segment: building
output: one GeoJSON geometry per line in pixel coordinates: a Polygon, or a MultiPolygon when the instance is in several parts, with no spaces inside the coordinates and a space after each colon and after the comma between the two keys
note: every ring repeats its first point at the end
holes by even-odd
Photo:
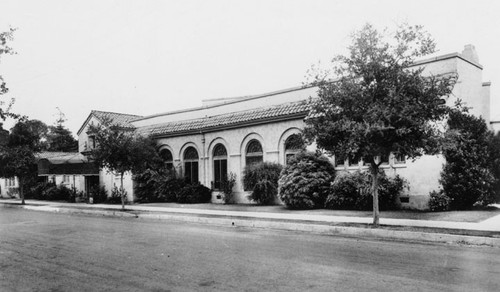
{"type": "MultiPolygon", "coordinates": [[[[242,173],[245,165],[257,161],[271,161],[285,164],[287,156],[292,155],[298,151],[291,142],[304,128],[304,119],[309,111],[308,99],[316,97],[316,87],[304,86],[259,95],[225,99],[205,100],[201,107],[152,115],[143,117],[139,116],[96,111],[92,111],[78,132],[79,142],[79,152],[83,154],[95,145],[93,138],[87,134],[88,127],[93,123],[98,123],[105,118],[110,119],[124,129],[144,135],[151,135],[157,141],[160,153],[167,165],[192,182],[199,182],[213,189],[212,203],[221,202],[218,190],[222,177],[231,171],[236,174],[235,198],[238,203],[248,203],[247,194],[241,183],[242,173]]],[[[482,69],[473,46],[467,45],[462,53],[453,53],[416,62],[413,66],[424,66],[424,74],[440,75],[447,74],[458,74],[458,80],[452,95],[446,98],[446,103],[452,106],[459,97],[471,109],[471,113],[482,117],[490,124],[490,82],[482,82],[482,69]]],[[[438,181],[444,160],[442,156],[425,156],[411,162],[402,157],[392,156],[384,158],[383,168],[390,174],[400,174],[410,182],[410,189],[407,195],[400,199],[405,207],[425,210],[430,191],[439,189],[438,181]]],[[[366,168],[362,161],[353,161],[336,159],[331,157],[338,171],[351,171],[366,168]]],[[[119,183],[119,176],[101,170],[99,174],[100,185],[105,185],[108,190],[119,183]]],[[[125,179],[129,200],[133,200],[133,184],[130,173],[125,179]]]]}

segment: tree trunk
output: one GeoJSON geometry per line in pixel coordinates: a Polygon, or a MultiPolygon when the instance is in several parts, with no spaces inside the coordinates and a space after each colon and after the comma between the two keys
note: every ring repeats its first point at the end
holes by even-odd
{"type": "Polygon", "coordinates": [[[378,167],[376,164],[372,164],[371,170],[372,172],[372,187],[373,207],[373,225],[376,227],[380,226],[379,225],[379,212],[378,191],[378,167]]]}
{"type": "Polygon", "coordinates": [[[120,181],[121,185],[120,190],[122,206],[122,210],[125,210],[125,194],[123,186],[123,179],[124,173],[122,172],[120,177],[120,181]]]}
{"type": "Polygon", "coordinates": [[[24,185],[23,181],[19,176],[19,187],[21,202],[22,205],[25,205],[24,190],[24,186],[22,185],[24,185]]]}

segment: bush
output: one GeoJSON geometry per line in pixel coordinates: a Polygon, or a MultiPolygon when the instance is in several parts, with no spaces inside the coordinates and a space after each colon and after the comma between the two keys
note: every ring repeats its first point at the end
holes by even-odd
{"type": "Polygon", "coordinates": [[[106,200],[106,203],[113,204],[121,204],[122,200],[122,196],[123,196],[124,202],[126,205],[128,203],[127,194],[127,193],[124,188],[121,187],[119,188],[115,185],[111,193],[111,197],[110,195],[106,200]]]}
{"type": "Polygon", "coordinates": [[[142,173],[134,177],[134,179],[137,183],[135,187],[135,191],[139,201],[144,203],[153,202],[175,202],[177,199],[177,194],[186,184],[183,179],[178,179],[176,176],[174,171],[151,170],[147,170],[142,173]]]}
{"type": "Polygon", "coordinates": [[[39,198],[40,200],[59,201],[65,201],[74,202],[74,194],[71,189],[68,188],[64,185],[62,184],[57,186],[55,185],[50,186],[43,191],[41,197],[39,198]]]}
{"type": "Polygon", "coordinates": [[[200,184],[195,184],[193,185],[189,184],[181,188],[177,195],[177,203],[208,203],[211,199],[211,190],[208,188],[200,184]]]}
{"type": "Polygon", "coordinates": [[[428,201],[430,211],[436,212],[439,211],[448,211],[450,206],[450,198],[446,195],[445,195],[443,191],[432,191],[431,193],[430,191],[430,196],[429,203],[428,201]]]}
{"type": "Polygon", "coordinates": [[[330,185],[334,177],[335,169],[328,159],[324,156],[320,156],[311,152],[301,152],[290,159],[285,167],[282,171],[279,181],[279,198],[283,201],[287,208],[296,209],[306,209],[319,208],[323,207],[326,199],[329,193],[330,185]]]}
{"type": "Polygon", "coordinates": [[[268,162],[263,162],[255,164],[247,165],[244,171],[243,182],[245,190],[251,190],[252,192],[248,197],[249,199],[261,204],[272,204],[277,196],[278,182],[282,168],[281,164],[268,162]]]}
{"type": "Polygon", "coordinates": [[[446,159],[446,163],[441,174],[440,184],[442,184],[444,194],[450,198],[450,209],[455,210],[471,209],[476,203],[485,206],[495,201],[495,178],[491,163],[493,156],[491,147],[492,135],[483,119],[457,111],[455,111],[450,114],[448,121],[448,128],[446,132],[447,143],[443,153],[446,159]]]}
{"type": "Polygon", "coordinates": [[[353,173],[342,173],[337,176],[331,185],[330,192],[325,202],[325,207],[331,209],[363,210],[367,209],[366,202],[366,198],[370,193],[370,186],[367,175],[358,171],[353,173]]]}
{"type": "Polygon", "coordinates": [[[51,187],[55,187],[55,184],[51,182],[40,182],[31,187],[25,194],[25,198],[31,198],[39,200],[44,200],[43,195],[45,191],[46,190],[51,187]]]}
{"type": "Polygon", "coordinates": [[[98,204],[107,202],[108,198],[108,193],[105,187],[106,186],[93,186],[89,191],[89,196],[93,198],[93,202],[94,204],[98,204]]]}
{"type": "Polygon", "coordinates": [[[234,203],[233,194],[233,188],[236,182],[236,176],[237,175],[232,172],[230,172],[227,178],[222,181],[221,184],[221,188],[224,195],[223,198],[225,204],[230,204],[234,203]]]}
{"type": "MultiPolygon", "coordinates": [[[[331,186],[330,191],[330,195],[326,198],[325,207],[331,209],[362,210],[373,210],[373,199],[371,193],[371,174],[358,171],[353,173],[343,173],[337,176],[331,186]]],[[[382,211],[399,209],[398,198],[407,186],[407,182],[399,176],[388,177],[382,170],[379,175],[379,209],[382,211]]]]}
{"type": "Polygon", "coordinates": [[[19,188],[8,188],[7,192],[7,196],[9,196],[11,198],[18,198],[20,194],[19,188]]]}

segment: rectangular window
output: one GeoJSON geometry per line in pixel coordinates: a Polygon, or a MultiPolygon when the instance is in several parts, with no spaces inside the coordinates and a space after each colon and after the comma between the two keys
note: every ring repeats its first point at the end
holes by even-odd
{"type": "Polygon", "coordinates": [[[214,160],[214,189],[221,189],[221,183],[225,180],[227,179],[227,161],[226,159],[222,159],[220,160],[214,160]]]}
{"type": "Polygon", "coordinates": [[[359,159],[351,155],[350,155],[348,160],[349,162],[349,166],[358,166],[359,164],[359,159]]]}
{"type": "Polygon", "coordinates": [[[6,186],[9,187],[15,187],[15,178],[7,178],[6,181],[6,186]]]}
{"type": "Polygon", "coordinates": [[[199,182],[198,169],[198,162],[196,161],[188,161],[184,163],[185,168],[184,172],[184,176],[187,182],[191,184],[197,183],[199,182]]]}
{"type": "Polygon", "coordinates": [[[345,164],[345,157],[346,156],[338,154],[340,155],[335,155],[335,166],[338,167],[343,167],[345,164]]]}
{"type": "Polygon", "coordinates": [[[63,183],[67,184],[70,183],[70,179],[69,175],[63,175],[63,183]]]}
{"type": "Polygon", "coordinates": [[[394,164],[404,164],[406,163],[406,159],[404,155],[396,154],[394,154],[394,164]]]}
{"type": "Polygon", "coordinates": [[[389,155],[382,155],[380,156],[379,157],[379,163],[381,160],[382,164],[380,165],[388,165],[389,163],[389,155]]]}

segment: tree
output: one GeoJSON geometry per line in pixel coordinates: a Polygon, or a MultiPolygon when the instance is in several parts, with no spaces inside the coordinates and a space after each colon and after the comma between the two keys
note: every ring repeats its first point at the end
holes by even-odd
{"type": "Polygon", "coordinates": [[[64,113],[61,112],[59,108],[57,108],[59,112],[59,116],[54,126],[49,126],[47,136],[47,151],[57,151],[68,152],[75,151],[78,147],[78,142],[73,136],[70,130],[64,126],[64,122],[66,121],[64,113]]]}
{"type": "MultiPolygon", "coordinates": [[[[15,30],[11,28],[8,32],[0,32],[0,61],[3,54],[13,54],[15,53],[12,48],[8,46],[8,41],[13,41],[13,34],[15,30]]],[[[11,100],[8,105],[5,109],[1,107],[5,104],[3,101],[0,101],[0,118],[3,122],[7,117],[15,116],[9,110],[13,103],[13,100],[11,100]]],[[[5,83],[3,78],[0,74],[0,96],[4,95],[4,94],[8,93],[8,88],[5,83]]],[[[0,122],[0,130],[2,125],[0,122]]]]}
{"type": "Polygon", "coordinates": [[[349,52],[347,56],[339,55],[333,59],[332,73],[337,80],[332,82],[324,72],[315,72],[313,83],[318,86],[318,98],[306,122],[305,134],[309,142],[315,141],[319,147],[334,155],[351,158],[356,160],[361,159],[369,165],[372,176],[371,191],[373,198],[373,224],[378,227],[379,219],[378,193],[380,157],[389,157],[391,152],[411,158],[415,158],[425,154],[433,154],[438,151],[440,132],[439,122],[443,120],[450,109],[440,104],[441,99],[451,93],[456,76],[422,76],[423,67],[412,68],[415,59],[434,52],[435,44],[431,37],[419,26],[400,25],[394,33],[381,33],[368,24],[352,35],[352,43],[348,48],[349,52]]]}
{"type": "Polygon", "coordinates": [[[37,170],[35,154],[40,151],[40,136],[43,131],[39,131],[45,125],[39,121],[33,120],[29,120],[25,118],[21,118],[11,130],[6,140],[6,143],[0,144],[0,177],[7,178],[17,177],[19,181],[19,192],[22,204],[25,204],[24,195],[24,188],[31,178],[36,175],[37,170]]]}
{"type": "Polygon", "coordinates": [[[89,158],[101,168],[106,168],[111,171],[120,175],[120,191],[121,195],[122,209],[125,209],[125,205],[126,194],[123,187],[123,177],[126,172],[140,173],[149,168],[157,169],[163,162],[158,153],[156,148],[156,144],[153,139],[134,134],[134,132],[121,129],[107,120],[98,125],[91,125],[89,128],[89,135],[93,135],[96,142],[96,148],[92,149],[89,154],[89,158]]]}
{"type": "Polygon", "coordinates": [[[495,202],[495,186],[496,180],[494,176],[495,168],[494,162],[497,160],[499,150],[495,150],[492,146],[493,142],[493,134],[488,128],[484,119],[476,117],[472,115],[456,110],[450,113],[449,118],[447,122],[448,126],[446,133],[447,142],[443,150],[446,162],[442,172],[440,182],[442,184],[444,194],[450,198],[450,209],[455,210],[471,209],[475,203],[485,206],[495,202]]]}

